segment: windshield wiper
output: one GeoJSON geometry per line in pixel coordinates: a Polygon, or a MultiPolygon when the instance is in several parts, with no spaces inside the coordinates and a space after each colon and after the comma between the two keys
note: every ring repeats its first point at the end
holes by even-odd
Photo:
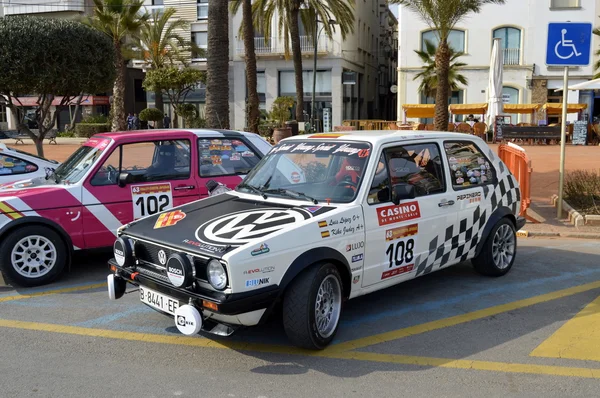
{"type": "Polygon", "coordinates": [[[318,204],[318,200],[305,194],[305,193],[287,189],[282,188],[278,188],[276,189],[272,189],[264,191],[267,193],[275,193],[284,195],[289,197],[296,198],[302,198],[310,201],[314,203],[314,204],[318,204]]]}
{"type": "Polygon", "coordinates": [[[238,188],[246,188],[259,195],[263,197],[263,199],[267,199],[267,195],[261,190],[254,186],[246,183],[243,183],[238,185],[238,188]]]}

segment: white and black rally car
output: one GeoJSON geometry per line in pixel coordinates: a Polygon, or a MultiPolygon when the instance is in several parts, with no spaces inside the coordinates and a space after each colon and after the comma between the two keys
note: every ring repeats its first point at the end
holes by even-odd
{"type": "Polygon", "coordinates": [[[518,182],[483,140],[464,134],[425,132],[358,131],[339,134],[319,134],[292,137],[281,142],[254,168],[236,189],[136,221],[121,228],[110,265],[109,296],[116,300],[124,294],[127,282],[138,286],[142,302],[173,317],[178,330],[189,335],[204,331],[225,335],[231,334],[237,327],[255,325],[265,320],[278,303],[282,304],[284,328],[290,340],[302,348],[321,349],[331,342],[337,330],[343,302],[470,259],[476,270],[486,275],[499,276],[508,272],[514,263],[517,247],[516,232],[526,221],[519,215],[521,198],[518,182]]]}

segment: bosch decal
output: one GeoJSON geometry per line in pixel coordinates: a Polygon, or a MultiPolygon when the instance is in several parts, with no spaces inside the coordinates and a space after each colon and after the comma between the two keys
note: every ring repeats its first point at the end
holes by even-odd
{"type": "Polygon", "coordinates": [[[421,217],[419,204],[416,200],[412,202],[405,203],[398,205],[394,205],[383,207],[377,209],[378,221],[380,226],[396,223],[421,217]]]}

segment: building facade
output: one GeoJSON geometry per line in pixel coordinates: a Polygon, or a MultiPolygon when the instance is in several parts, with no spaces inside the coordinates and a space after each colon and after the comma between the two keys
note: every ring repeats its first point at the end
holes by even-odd
{"type": "MultiPolygon", "coordinates": [[[[600,10],[600,0],[507,0],[505,5],[484,5],[480,14],[473,14],[461,21],[450,34],[449,43],[452,48],[465,54],[458,60],[468,65],[459,71],[468,78],[468,85],[452,93],[450,103],[482,103],[488,100],[487,90],[491,52],[494,38],[500,38],[504,57],[503,82],[503,102],[512,104],[562,102],[562,92],[554,91],[563,86],[563,68],[546,66],[547,31],[549,22],[589,22],[597,26],[600,10]]],[[[416,15],[405,7],[399,5],[400,37],[400,47],[398,75],[399,87],[399,110],[405,104],[434,103],[433,98],[427,98],[418,91],[420,81],[414,77],[422,70],[422,64],[414,50],[422,49],[425,40],[437,41],[435,32],[416,15]]],[[[596,103],[594,91],[568,91],[568,103],[586,103],[588,107],[585,112],[590,118],[600,113],[600,103],[596,103]]],[[[570,85],[589,80],[596,73],[593,69],[594,58],[589,66],[570,68],[570,85]]],[[[512,115],[512,122],[530,121],[530,115],[512,115]]],[[[596,50],[600,42],[594,35],[592,45],[592,55],[596,50]]],[[[538,111],[535,120],[545,119],[546,115],[538,111]]],[[[569,115],[568,120],[575,120],[578,115],[569,115]]],[[[559,120],[548,120],[555,123],[559,120]]]]}

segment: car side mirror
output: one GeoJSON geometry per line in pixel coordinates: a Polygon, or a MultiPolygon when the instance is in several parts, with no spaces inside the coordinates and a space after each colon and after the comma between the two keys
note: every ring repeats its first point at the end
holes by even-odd
{"type": "Polygon", "coordinates": [[[410,184],[404,183],[400,183],[393,186],[393,191],[392,200],[395,205],[397,205],[403,200],[409,199],[413,199],[416,197],[415,190],[414,186],[410,184]]]}
{"type": "Polygon", "coordinates": [[[126,172],[123,172],[119,174],[118,183],[119,187],[124,187],[132,182],[132,176],[131,174],[126,172]]]}

